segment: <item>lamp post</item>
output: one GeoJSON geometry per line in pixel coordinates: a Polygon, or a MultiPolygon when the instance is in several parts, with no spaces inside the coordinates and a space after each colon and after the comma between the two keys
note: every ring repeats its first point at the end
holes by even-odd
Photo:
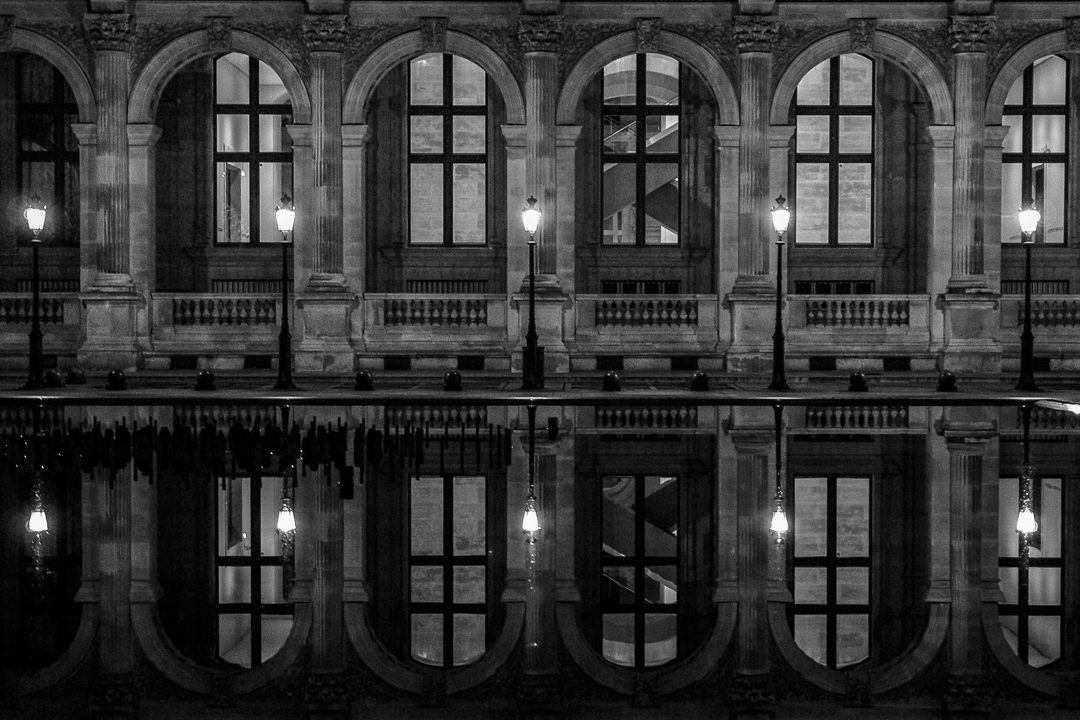
{"type": "Polygon", "coordinates": [[[522,390],[535,390],[543,387],[543,378],[537,373],[537,334],[535,322],[535,236],[541,217],[541,212],[537,205],[537,198],[531,194],[521,212],[523,225],[529,236],[528,242],[529,260],[529,316],[526,337],[526,346],[522,364],[523,374],[522,390]]]}
{"type": "Polygon", "coordinates": [[[40,235],[45,222],[47,205],[34,193],[24,211],[24,218],[33,234],[32,247],[32,318],[29,336],[29,369],[27,382],[24,387],[28,389],[37,389],[43,386],[43,364],[42,333],[40,325],[39,258],[40,235]]]}
{"type": "Polygon", "coordinates": [[[1024,314],[1024,322],[1021,337],[1021,350],[1020,377],[1015,389],[1027,391],[1038,391],[1033,374],[1033,335],[1031,327],[1031,248],[1034,242],[1034,237],[1041,215],[1035,207],[1034,201],[1030,197],[1023,201],[1018,217],[1022,236],[1022,243],[1025,249],[1024,314]]]}
{"type": "Polygon", "coordinates": [[[282,266],[281,289],[282,297],[281,328],[279,334],[278,365],[278,376],[275,389],[295,389],[297,385],[293,382],[291,366],[291,336],[289,326],[289,292],[288,251],[289,245],[288,234],[292,232],[295,218],[295,209],[288,194],[283,194],[275,212],[275,218],[278,229],[282,235],[282,266]]]}
{"type": "Polygon", "coordinates": [[[776,233],[777,261],[775,326],[773,338],[772,379],[768,389],[773,390],[788,390],[785,373],[784,346],[785,341],[782,326],[783,264],[783,257],[784,235],[787,229],[790,217],[790,211],[786,206],[786,200],[781,193],[776,199],[776,204],[771,210],[772,221],[776,233]]]}
{"type": "Polygon", "coordinates": [[[527,405],[528,419],[529,445],[528,456],[528,490],[522,522],[522,530],[529,544],[535,543],[537,534],[540,529],[537,506],[537,499],[535,495],[535,427],[536,405],[527,405]]]}
{"type": "Polygon", "coordinates": [[[783,409],[781,405],[776,405],[774,409],[775,439],[775,480],[774,509],[769,529],[773,533],[775,542],[779,544],[784,542],[789,526],[785,511],[782,484],[782,417],[783,409]]]}

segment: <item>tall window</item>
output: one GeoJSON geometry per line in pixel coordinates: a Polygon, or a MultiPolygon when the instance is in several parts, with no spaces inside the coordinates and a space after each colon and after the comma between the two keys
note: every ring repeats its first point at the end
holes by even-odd
{"type": "Polygon", "coordinates": [[[282,478],[229,478],[217,492],[217,591],[216,596],[218,655],[223,661],[245,668],[257,667],[276,653],[283,646],[292,626],[292,605],[285,600],[285,572],[281,538],[276,530],[277,515],[281,504],[282,478]]]}
{"type": "MultiPolygon", "coordinates": [[[[44,234],[51,244],[78,243],[80,230],[78,143],[70,127],[77,118],[78,109],[71,90],[59,71],[42,58],[28,54],[18,57],[17,87],[18,109],[18,183],[21,195],[28,197],[37,194],[49,207],[44,234]]],[[[19,223],[20,240],[29,242],[32,235],[23,223],[19,223]]]]}
{"type": "Polygon", "coordinates": [[[410,479],[409,605],[411,657],[421,663],[446,668],[468,664],[476,660],[484,653],[487,640],[488,563],[486,518],[487,506],[487,484],[485,476],[421,476],[410,479]]]}
{"type": "Polygon", "coordinates": [[[292,196],[292,146],[285,127],[291,121],[291,108],[284,84],[267,64],[243,54],[231,53],[217,59],[215,63],[215,99],[216,240],[220,243],[255,243],[279,240],[274,219],[275,204],[284,192],[292,196]]]}
{"type": "Polygon", "coordinates": [[[677,60],[658,54],[641,53],[621,58],[606,65],[603,72],[602,134],[602,245],[677,245],[679,241],[680,197],[679,189],[680,167],[680,97],[679,92],[680,66],[677,60]]]}
{"type": "Polygon", "coordinates": [[[793,613],[793,634],[796,642],[805,653],[816,661],[831,668],[844,668],[864,661],[870,657],[870,477],[855,477],[794,477],[794,520],[792,578],[794,600],[793,613]]]}
{"type": "Polygon", "coordinates": [[[679,479],[674,476],[649,475],[605,476],[602,481],[602,578],[599,597],[600,602],[602,655],[610,662],[639,670],[664,664],[676,657],[678,648],[678,623],[679,557],[678,553],[679,479]]]}
{"type": "Polygon", "coordinates": [[[486,243],[486,125],[487,119],[486,74],[479,66],[463,58],[447,54],[429,54],[411,60],[409,67],[409,239],[413,245],[482,245],[486,243]]]}
{"type": "Polygon", "coordinates": [[[1009,129],[1004,142],[1002,160],[1002,237],[1004,242],[1020,242],[1021,238],[1016,216],[1023,200],[1033,198],[1042,217],[1034,238],[1036,242],[1063,244],[1065,240],[1064,200],[1066,191],[1067,77],[1067,61],[1057,56],[1047,56],[1025,69],[1013,85],[1006,99],[1002,121],[1009,129]]]}
{"type": "Polygon", "coordinates": [[[870,59],[854,54],[845,54],[822,62],[805,75],[798,84],[795,109],[796,122],[794,242],[804,245],[870,245],[873,183],[874,97],[874,64],[870,59]]]}
{"type": "Polygon", "coordinates": [[[1032,505],[1039,528],[1036,532],[1023,536],[1015,531],[1021,482],[1015,477],[1001,479],[999,483],[999,578],[1005,598],[998,611],[1001,624],[1006,640],[1023,662],[1035,667],[1041,667],[1059,658],[1061,654],[1062,612],[1061,588],[1063,563],[1062,552],[1062,478],[1035,478],[1032,482],[1032,505]]]}

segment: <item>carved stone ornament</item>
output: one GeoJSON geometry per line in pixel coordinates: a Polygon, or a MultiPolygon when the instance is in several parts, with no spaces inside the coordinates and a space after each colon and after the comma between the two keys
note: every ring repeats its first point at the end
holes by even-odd
{"type": "Polygon", "coordinates": [[[420,28],[422,40],[422,45],[425,52],[444,52],[446,45],[446,36],[448,24],[448,18],[444,17],[422,17],[420,28]]]}
{"type": "Polygon", "coordinates": [[[229,52],[232,48],[232,37],[231,18],[227,17],[208,17],[206,27],[211,48],[216,52],[229,52]]]}
{"type": "Polygon", "coordinates": [[[87,14],[84,19],[84,29],[92,48],[96,51],[130,51],[133,38],[134,23],[128,13],[109,13],[107,14],[87,14]]]}
{"type": "Polygon", "coordinates": [[[307,679],[304,695],[304,703],[308,712],[326,713],[330,712],[343,713],[348,712],[350,704],[349,697],[345,682],[342,676],[338,674],[325,674],[311,673],[307,679]]]}
{"type": "Polygon", "coordinates": [[[988,41],[996,29],[996,18],[992,16],[954,16],[950,25],[950,33],[953,51],[958,53],[969,52],[986,52],[988,41]]]}
{"type": "Polygon", "coordinates": [[[1063,22],[1066,35],[1066,45],[1068,50],[1075,52],[1080,51],[1080,17],[1065,18],[1063,22]]]}
{"type": "Polygon", "coordinates": [[[556,52],[563,34],[563,16],[541,16],[535,17],[523,18],[519,25],[518,36],[523,52],[556,52]]]}
{"type": "Polygon", "coordinates": [[[302,25],[305,40],[311,52],[339,52],[343,50],[347,34],[347,18],[343,15],[309,15],[304,17],[302,25]]]}
{"type": "Polygon", "coordinates": [[[5,15],[0,17],[0,52],[7,51],[11,49],[13,45],[14,16],[5,15]]]}
{"type": "Polygon", "coordinates": [[[858,18],[849,19],[849,24],[850,52],[873,51],[876,23],[874,19],[858,18]]]}
{"type": "Polygon", "coordinates": [[[100,674],[94,678],[89,689],[88,708],[91,717],[102,716],[114,718],[123,717],[136,717],[138,712],[138,690],[134,678],[131,674],[100,674]]]}
{"type": "Polygon", "coordinates": [[[732,29],[736,46],[739,52],[771,52],[778,34],[778,25],[775,19],[757,16],[748,16],[744,15],[735,17],[732,29]]]}
{"type": "Polygon", "coordinates": [[[663,18],[635,18],[635,25],[637,52],[655,52],[657,49],[656,40],[663,26],[663,18]]]}
{"type": "Polygon", "coordinates": [[[948,678],[945,693],[945,706],[947,711],[951,713],[985,713],[989,705],[988,689],[981,675],[952,675],[948,678]]]}
{"type": "Polygon", "coordinates": [[[771,713],[775,704],[775,698],[768,675],[736,675],[730,688],[729,699],[732,716],[752,715],[760,713],[771,713]]]}

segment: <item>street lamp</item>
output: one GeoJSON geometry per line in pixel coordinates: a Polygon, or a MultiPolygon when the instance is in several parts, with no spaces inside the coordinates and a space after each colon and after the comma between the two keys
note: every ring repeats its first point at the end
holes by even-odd
{"type": "Polygon", "coordinates": [[[1023,201],[1018,217],[1025,251],[1025,275],[1024,322],[1021,337],[1021,351],[1020,376],[1016,389],[1027,391],[1038,391],[1033,374],[1033,336],[1031,326],[1031,248],[1034,242],[1034,237],[1041,215],[1035,207],[1034,201],[1029,197],[1023,201]]]}
{"type": "Polygon", "coordinates": [[[28,389],[37,389],[43,386],[43,365],[42,332],[40,327],[39,258],[40,234],[44,226],[47,206],[36,193],[29,200],[23,214],[29,228],[33,232],[32,251],[32,321],[29,337],[29,369],[27,382],[24,387],[28,389]]]}
{"type": "Polygon", "coordinates": [[[785,512],[782,485],[782,406],[776,405],[774,409],[775,439],[775,481],[774,510],[770,525],[770,529],[777,544],[783,543],[789,528],[789,524],[785,512]]]}
{"type": "Polygon", "coordinates": [[[537,334],[535,322],[535,234],[538,228],[541,217],[541,212],[537,205],[537,197],[530,195],[521,211],[523,226],[529,237],[528,243],[529,257],[529,317],[526,338],[526,345],[523,360],[523,378],[522,389],[529,390],[539,389],[543,387],[543,375],[537,371],[537,334]]]}
{"type": "Polygon", "coordinates": [[[785,374],[784,347],[784,336],[782,326],[783,262],[784,235],[787,229],[790,218],[790,211],[786,206],[786,200],[781,193],[776,199],[776,204],[771,210],[772,221],[776,234],[777,258],[776,299],[775,328],[773,337],[772,380],[769,386],[769,390],[788,390],[785,374]]]}
{"type": "Polygon", "coordinates": [[[291,367],[291,338],[289,326],[289,292],[288,253],[289,243],[288,234],[292,232],[295,218],[295,209],[288,194],[283,194],[275,212],[275,218],[278,229],[282,236],[282,268],[281,287],[282,299],[281,328],[279,334],[278,367],[278,378],[274,389],[295,389],[297,385],[293,382],[291,367]]]}
{"type": "Polygon", "coordinates": [[[529,446],[528,457],[528,490],[522,522],[522,530],[529,544],[535,543],[537,535],[540,529],[537,506],[537,499],[535,495],[535,427],[536,405],[527,405],[528,417],[529,446]]]}

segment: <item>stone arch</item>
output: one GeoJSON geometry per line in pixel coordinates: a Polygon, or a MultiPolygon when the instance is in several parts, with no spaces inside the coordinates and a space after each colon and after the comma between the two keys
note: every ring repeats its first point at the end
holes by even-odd
{"type": "MultiPolygon", "coordinates": [[[[222,48],[212,44],[208,31],[200,30],[183,36],[171,42],[153,56],[134,81],[128,107],[128,122],[133,123],[154,123],[157,104],[167,84],[176,72],[191,60],[221,52],[222,48]]],[[[281,78],[289,94],[295,124],[309,124],[311,120],[311,106],[307,88],[292,61],[279,49],[269,42],[255,35],[234,29],[231,34],[231,43],[227,50],[246,54],[266,62],[281,78]]]]}
{"type": "Polygon", "coordinates": [[[16,26],[13,30],[10,50],[26,52],[44,58],[60,71],[71,88],[79,109],[79,122],[88,123],[96,122],[97,107],[93,88],[90,78],[78,60],[62,45],[42,34],[16,26]]]}
{"type": "MultiPolygon", "coordinates": [[[[663,30],[656,36],[655,51],[672,57],[684,63],[696,71],[709,87],[717,106],[719,124],[736,126],[739,122],[739,103],[730,80],[714,56],[696,43],[681,35],[663,30]]],[[[599,43],[584,53],[571,70],[562,89],[557,107],[557,123],[569,125],[576,124],[576,108],[586,87],[609,61],[638,52],[637,35],[632,31],[627,31],[599,43]]]]}
{"type": "MultiPolygon", "coordinates": [[[[873,48],[858,51],[873,58],[889,60],[908,72],[926,93],[930,104],[930,122],[934,125],[954,125],[954,112],[950,87],[937,67],[926,53],[906,40],[879,30],[874,35],[873,48]]],[[[813,44],[797,56],[784,71],[774,93],[770,114],[770,123],[777,126],[790,124],[790,108],[798,84],[805,74],[821,61],[851,51],[850,36],[846,33],[839,33],[825,38],[813,44]]]]}
{"type": "Polygon", "coordinates": [[[986,108],[986,124],[996,125],[1001,123],[1004,103],[1011,86],[1026,68],[1042,57],[1063,52],[1068,49],[1066,33],[1063,29],[1042,36],[1025,45],[1012,55],[1001,67],[989,87],[986,108]]]}
{"type": "MultiPolygon", "coordinates": [[[[420,31],[416,30],[397,36],[376,49],[364,62],[348,84],[343,103],[343,124],[360,124],[364,122],[368,101],[379,82],[393,67],[427,51],[420,31]]],[[[506,107],[506,123],[512,125],[525,124],[524,99],[518,83],[504,60],[487,45],[463,33],[450,30],[446,32],[445,52],[461,56],[479,65],[496,84],[506,107]]]]}

